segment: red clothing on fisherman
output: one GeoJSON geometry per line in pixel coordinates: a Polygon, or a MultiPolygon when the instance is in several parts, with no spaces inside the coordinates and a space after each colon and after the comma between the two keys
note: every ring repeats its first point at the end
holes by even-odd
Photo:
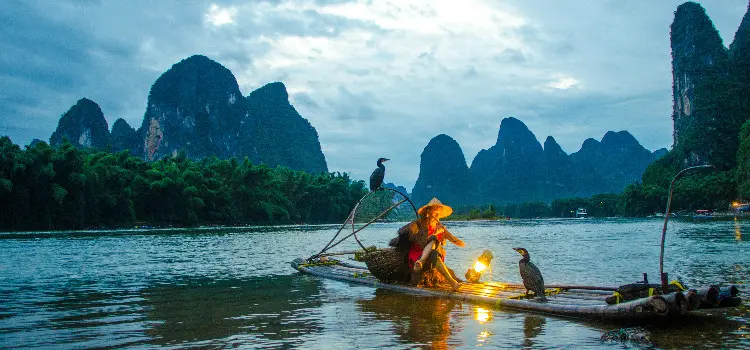
{"type": "MultiPolygon", "coordinates": [[[[423,251],[423,247],[421,247],[417,242],[413,242],[410,247],[408,255],[408,263],[410,268],[413,268],[415,262],[420,259],[423,251]]],[[[428,225],[428,231],[429,235],[435,235],[435,230],[436,232],[437,225],[428,225]]],[[[443,232],[445,231],[440,231],[436,236],[438,242],[442,242],[443,238],[443,232]]],[[[444,256],[440,255],[441,260],[444,261],[444,256]]]]}

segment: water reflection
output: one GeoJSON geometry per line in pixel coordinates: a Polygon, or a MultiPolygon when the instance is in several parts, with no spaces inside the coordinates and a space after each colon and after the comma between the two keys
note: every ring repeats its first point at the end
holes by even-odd
{"type": "Polygon", "coordinates": [[[742,237],[741,228],[739,222],[739,221],[735,216],[734,221],[735,241],[742,241],[742,237]]]}
{"type": "Polygon", "coordinates": [[[309,310],[320,306],[320,280],[304,276],[290,275],[252,278],[245,280],[219,280],[201,279],[182,281],[178,284],[159,285],[142,290],[142,294],[149,309],[146,315],[153,326],[145,332],[153,339],[148,343],[167,344],[199,343],[208,340],[223,340],[235,345],[252,344],[252,340],[261,340],[265,344],[275,344],[287,346],[301,343],[303,336],[322,331],[322,324],[309,310]]]}
{"type": "Polygon", "coordinates": [[[393,329],[403,343],[427,345],[435,349],[445,349],[463,345],[459,342],[449,342],[449,336],[460,331],[458,324],[451,324],[451,312],[455,307],[460,306],[459,302],[433,297],[421,297],[379,289],[375,293],[374,299],[357,300],[360,310],[367,315],[372,315],[376,320],[387,321],[393,323],[393,329]]]}
{"type": "Polygon", "coordinates": [[[748,344],[741,341],[750,335],[746,327],[750,321],[747,317],[747,303],[736,309],[724,309],[708,310],[695,315],[672,320],[670,323],[645,325],[644,327],[650,334],[650,339],[657,347],[684,348],[746,348],[748,344]]]}
{"type": "Polygon", "coordinates": [[[477,306],[475,306],[474,309],[475,318],[480,324],[484,324],[492,319],[492,315],[490,310],[477,306]]]}
{"type": "Polygon", "coordinates": [[[533,340],[543,332],[546,321],[547,320],[543,317],[536,315],[527,314],[524,318],[523,330],[524,336],[523,346],[528,348],[533,347],[535,343],[533,340]]]}
{"type": "MultiPolygon", "coordinates": [[[[339,225],[234,229],[89,231],[85,232],[0,233],[0,349],[22,347],[41,348],[144,347],[163,346],[175,348],[204,347],[333,348],[375,347],[390,348],[481,346],[489,348],[623,348],[622,344],[600,343],[601,332],[621,327],[491,309],[491,307],[382,291],[296,274],[288,265],[290,251],[296,256],[310,256],[321,248],[312,242],[327,242],[339,225]]],[[[448,257],[450,266],[464,266],[485,248],[497,254],[493,260],[494,280],[519,282],[517,254],[507,247],[522,245],[534,253],[548,283],[623,284],[642,278],[640,273],[657,271],[662,220],[609,219],[605,220],[539,220],[504,223],[490,222],[456,222],[450,224],[472,248],[452,250],[448,257]]],[[[691,286],[737,283],[746,298],[750,277],[747,243],[741,236],[743,221],[692,223],[676,221],[669,228],[664,270],[691,286]]],[[[746,302],[739,308],[708,311],[709,316],[668,325],[655,324],[647,328],[656,347],[747,348],[750,343],[750,305],[746,302]]],[[[362,241],[384,247],[400,224],[376,224],[362,241]]],[[[356,249],[355,242],[341,250],[356,249]]]]}

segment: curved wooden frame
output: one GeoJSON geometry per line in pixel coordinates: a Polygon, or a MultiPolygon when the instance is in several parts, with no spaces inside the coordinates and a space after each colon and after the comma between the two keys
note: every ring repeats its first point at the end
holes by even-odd
{"type": "Polygon", "coordinates": [[[356,241],[365,252],[367,249],[360,241],[356,234],[376,221],[384,216],[395,208],[408,201],[414,212],[416,217],[418,217],[418,212],[416,207],[412,201],[403,193],[395,189],[382,187],[378,190],[369,192],[360,199],[354,207],[347,218],[333,237],[320,252],[307,259],[310,260],[323,256],[325,252],[341,243],[353,235],[356,241]],[[392,205],[381,213],[358,229],[355,229],[355,224],[354,219],[357,211],[361,203],[370,195],[381,190],[388,190],[400,194],[404,199],[392,205]],[[352,232],[335,243],[333,243],[342,231],[351,221],[352,232]]]}

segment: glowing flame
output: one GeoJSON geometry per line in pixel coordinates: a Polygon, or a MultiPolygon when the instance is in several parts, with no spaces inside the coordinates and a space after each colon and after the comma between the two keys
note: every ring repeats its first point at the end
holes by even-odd
{"type": "Polygon", "coordinates": [[[486,266],[482,263],[478,261],[476,263],[475,261],[474,267],[473,267],[475,271],[479,273],[486,269],[486,266]]]}

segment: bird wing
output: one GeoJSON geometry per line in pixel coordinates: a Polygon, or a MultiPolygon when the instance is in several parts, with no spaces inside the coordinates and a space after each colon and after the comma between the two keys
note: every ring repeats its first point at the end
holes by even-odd
{"type": "Polygon", "coordinates": [[[384,178],[384,169],[376,168],[372,173],[370,177],[370,190],[373,191],[379,187],[380,187],[384,178]]]}
{"type": "Polygon", "coordinates": [[[544,282],[543,277],[540,271],[536,265],[531,262],[528,263],[528,268],[530,272],[532,272],[536,277],[537,275],[538,283],[542,286],[544,286],[544,282]]]}

